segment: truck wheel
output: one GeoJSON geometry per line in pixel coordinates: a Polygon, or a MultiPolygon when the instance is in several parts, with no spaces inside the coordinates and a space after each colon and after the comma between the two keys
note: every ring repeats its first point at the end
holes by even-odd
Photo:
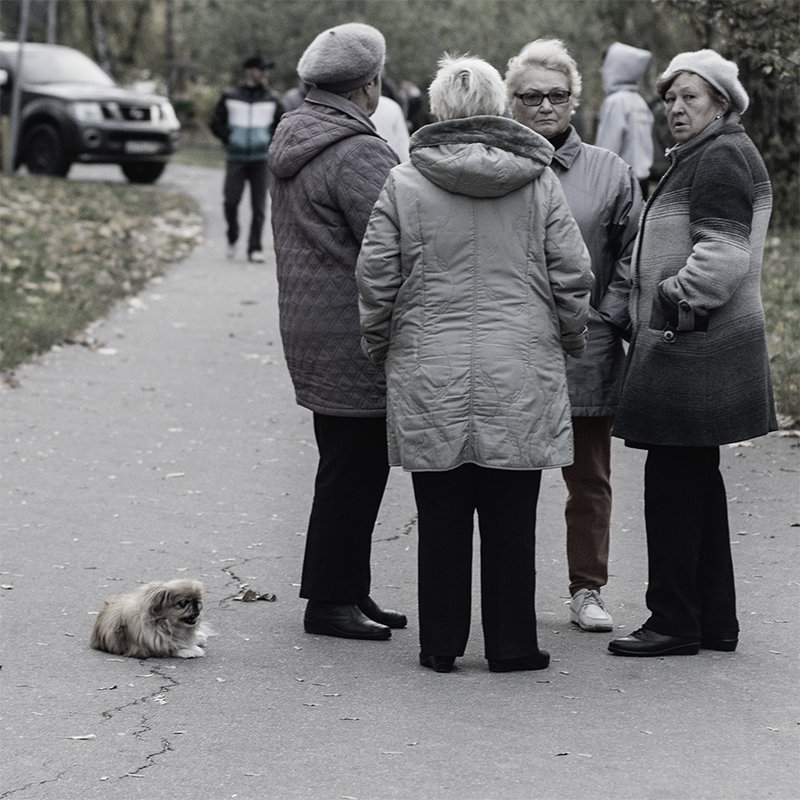
{"type": "Polygon", "coordinates": [[[52,124],[43,123],[33,126],[26,136],[23,145],[23,161],[30,174],[40,174],[64,177],[68,174],[71,164],[65,153],[63,145],[57,129],[52,124]]]}
{"type": "Polygon", "coordinates": [[[133,162],[120,165],[123,172],[126,177],[131,183],[142,184],[149,184],[155,182],[164,171],[166,164],[162,162],[133,162]]]}

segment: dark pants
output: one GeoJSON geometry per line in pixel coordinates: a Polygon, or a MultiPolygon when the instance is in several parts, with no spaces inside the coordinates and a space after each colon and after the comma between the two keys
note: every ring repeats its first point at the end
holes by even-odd
{"type": "Polygon", "coordinates": [[[719,447],[651,447],[648,453],[645,470],[645,518],[647,531],[649,578],[646,600],[651,616],[644,626],[658,633],[699,639],[703,636],[715,638],[738,634],[734,580],[725,488],[719,469],[719,447]]]}
{"type": "Polygon", "coordinates": [[[418,578],[420,647],[428,655],[463,656],[469,635],[472,600],[471,584],[472,574],[473,518],[477,509],[480,533],[481,579],[481,602],[485,655],[489,659],[507,659],[535,655],[538,651],[535,605],[535,534],[536,512],[541,476],[540,471],[513,471],[489,469],[470,464],[443,472],[413,472],[412,477],[418,513],[419,542],[418,551],[418,578]]]}
{"type": "Polygon", "coordinates": [[[574,463],[561,471],[568,489],[565,513],[567,529],[567,557],[570,583],[569,589],[572,596],[581,589],[598,590],[607,583],[609,554],[612,495],[610,476],[611,431],[614,417],[572,417],[574,440],[574,463]]]}
{"type": "Polygon", "coordinates": [[[305,549],[300,596],[317,602],[354,605],[369,595],[371,578],[370,563],[372,534],[389,474],[385,417],[367,418],[337,417],[314,413],[314,430],[319,452],[319,460],[305,549]]]}
{"type": "Polygon", "coordinates": [[[224,187],[224,212],[227,225],[227,239],[229,244],[234,244],[238,241],[240,230],[238,219],[238,209],[246,184],[250,183],[251,221],[247,251],[248,255],[257,251],[262,251],[262,233],[265,220],[269,172],[266,160],[256,161],[245,161],[227,160],[224,187]]]}

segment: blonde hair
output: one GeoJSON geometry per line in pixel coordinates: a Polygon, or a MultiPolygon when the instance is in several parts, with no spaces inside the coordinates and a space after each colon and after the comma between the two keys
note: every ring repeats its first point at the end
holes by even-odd
{"type": "Polygon", "coordinates": [[[494,67],[482,59],[466,56],[455,57],[445,53],[438,63],[438,72],[428,90],[431,110],[439,121],[481,115],[499,116],[503,114],[506,106],[505,89],[502,77],[494,67]]]}
{"type": "Polygon", "coordinates": [[[516,57],[512,57],[508,62],[505,80],[507,94],[509,101],[513,100],[514,92],[518,90],[520,78],[528,68],[537,66],[543,68],[560,72],[567,77],[571,94],[572,107],[576,108],[579,104],[582,87],[582,79],[575,61],[568,52],[562,41],[557,39],[537,39],[524,47],[516,57]]]}

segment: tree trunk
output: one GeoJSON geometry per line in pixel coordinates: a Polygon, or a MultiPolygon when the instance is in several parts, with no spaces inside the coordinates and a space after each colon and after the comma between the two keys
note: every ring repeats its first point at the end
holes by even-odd
{"type": "Polygon", "coordinates": [[[166,83],[167,96],[171,98],[173,97],[177,88],[177,68],[175,56],[174,11],[174,4],[173,0],[166,0],[165,5],[166,14],[165,27],[165,61],[166,83]]]}
{"type": "Polygon", "coordinates": [[[109,46],[107,33],[99,4],[97,0],[85,0],[85,4],[86,8],[95,59],[102,69],[110,75],[114,76],[114,69],[109,46]]]}

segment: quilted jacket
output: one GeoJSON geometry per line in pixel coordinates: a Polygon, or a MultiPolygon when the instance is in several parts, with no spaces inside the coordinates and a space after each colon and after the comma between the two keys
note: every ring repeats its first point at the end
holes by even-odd
{"type": "Polygon", "coordinates": [[[631,311],[634,329],[614,432],[634,446],[656,445],[710,447],[763,435],[777,427],[760,290],[761,265],[772,200],[770,182],[761,156],[734,115],[711,124],[700,135],[669,150],[671,166],[647,203],[634,251],[631,311]]]}
{"type": "Polygon", "coordinates": [[[468,462],[490,468],[530,470],[572,463],[572,435],[565,369],[565,351],[582,352],[592,277],[588,254],[559,182],[548,166],[554,150],[545,139],[511,119],[482,116],[436,123],[419,129],[411,139],[411,160],[393,169],[372,214],[356,268],[364,345],[372,358],[385,364],[387,379],[387,419],[390,463],[414,471],[450,470],[468,462]]]}
{"type": "Polygon", "coordinates": [[[397,155],[379,135],[366,115],[354,104],[340,96],[312,88],[302,106],[283,116],[271,144],[269,164],[275,179],[271,182],[273,235],[277,266],[280,329],[286,359],[298,403],[317,413],[335,416],[373,417],[385,415],[385,382],[382,369],[371,363],[361,349],[354,267],[370,212],[390,169],[397,164],[397,155]]]}
{"type": "Polygon", "coordinates": [[[591,256],[594,284],[591,294],[591,309],[586,353],[580,360],[568,359],[567,374],[572,414],[581,417],[613,416],[616,411],[625,359],[621,335],[631,327],[628,306],[630,288],[630,261],[641,209],[641,193],[628,165],[612,152],[583,143],[576,131],[570,127],[567,139],[555,152],[551,166],[560,181],[568,202],[591,256]]]}

